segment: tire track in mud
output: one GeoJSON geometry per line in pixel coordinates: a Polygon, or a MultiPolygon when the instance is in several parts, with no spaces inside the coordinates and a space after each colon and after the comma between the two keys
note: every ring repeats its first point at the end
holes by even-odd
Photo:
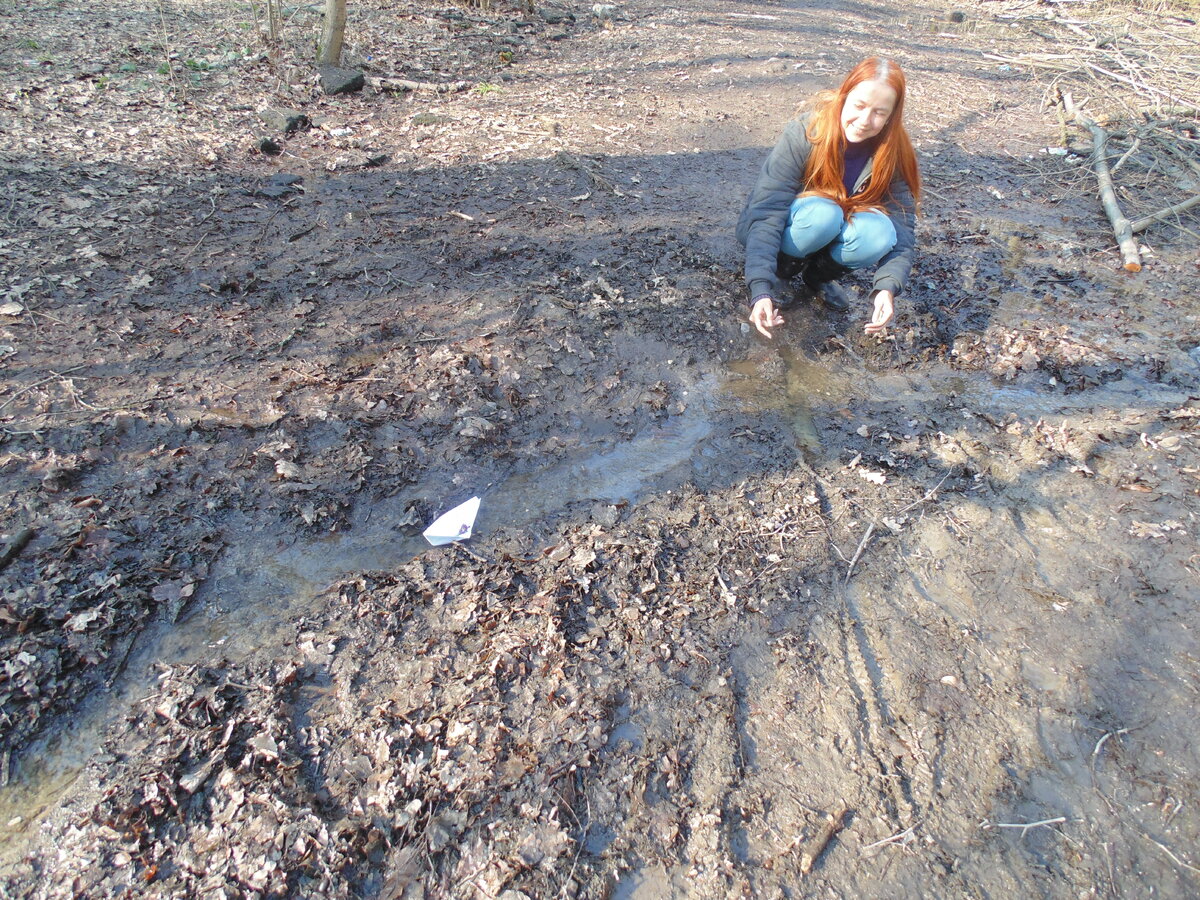
{"type": "Polygon", "coordinates": [[[819,474],[811,470],[822,515],[826,520],[832,588],[840,603],[841,654],[845,667],[845,677],[852,694],[857,714],[857,739],[859,753],[873,761],[887,789],[880,791],[889,815],[898,826],[907,827],[916,817],[917,805],[913,797],[911,777],[897,756],[889,766],[884,736],[890,731],[894,732],[896,720],[884,688],[887,677],[866,626],[850,580],[854,566],[870,542],[875,525],[870,525],[853,557],[846,564],[846,576],[840,576],[836,556],[844,559],[833,538],[830,490],[819,474]]]}
{"type": "Polygon", "coordinates": [[[847,678],[856,701],[861,748],[876,765],[887,791],[879,791],[887,802],[888,812],[897,824],[905,827],[913,821],[916,811],[910,776],[897,756],[889,766],[885,734],[895,731],[896,721],[884,689],[885,674],[872,641],[868,634],[858,605],[847,585],[843,584],[838,592],[845,612],[842,622],[842,646],[847,678]]]}

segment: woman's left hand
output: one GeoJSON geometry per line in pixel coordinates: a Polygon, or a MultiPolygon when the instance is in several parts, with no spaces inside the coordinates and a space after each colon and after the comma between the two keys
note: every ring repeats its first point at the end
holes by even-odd
{"type": "Polygon", "coordinates": [[[869,334],[882,332],[892,320],[894,314],[893,295],[889,290],[880,290],[875,294],[873,314],[870,321],[865,327],[865,332],[869,334]]]}

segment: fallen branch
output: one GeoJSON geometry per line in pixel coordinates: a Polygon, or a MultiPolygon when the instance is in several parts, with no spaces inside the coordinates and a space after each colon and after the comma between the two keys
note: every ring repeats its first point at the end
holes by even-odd
{"type": "Polygon", "coordinates": [[[379,90],[395,92],[413,92],[424,91],[438,93],[455,93],[467,90],[473,85],[468,81],[460,81],[444,83],[419,82],[406,79],[386,77],[380,77],[378,84],[379,90]]]}
{"type": "Polygon", "coordinates": [[[1196,195],[1182,202],[1166,208],[1131,223],[1131,232],[1137,233],[1142,231],[1159,221],[1165,221],[1168,217],[1187,210],[1200,204],[1200,195],[1196,195]]]}
{"type": "Polygon", "coordinates": [[[1079,125],[1087,129],[1093,137],[1092,164],[1097,180],[1101,201],[1112,227],[1123,257],[1125,269],[1133,273],[1142,269],[1137,242],[1133,235],[1130,221],[1123,214],[1118,203],[1105,153],[1107,134],[1099,125],[1076,108],[1070,92],[1062,92],[1061,97],[1064,107],[1079,125]]]}
{"type": "Polygon", "coordinates": [[[800,873],[807,875],[812,869],[831,841],[843,828],[848,809],[844,801],[840,801],[838,808],[827,815],[825,820],[818,832],[805,845],[800,856],[800,873]]]}

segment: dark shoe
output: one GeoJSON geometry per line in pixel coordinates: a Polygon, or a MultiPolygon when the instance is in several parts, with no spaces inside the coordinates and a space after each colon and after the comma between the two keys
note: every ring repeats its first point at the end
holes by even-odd
{"type": "Polygon", "coordinates": [[[850,300],[848,294],[836,281],[829,281],[819,286],[815,292],[823,304],[828,308],[835,311],[843,312],[850,308],[850,300]]]}
{"type": "Polygon", "coordinates": [[[777,275],[783,282],[789,282],[801,273],[806,261],[802,258],[796,257],[780,252],[777,256],[777,275]]]}
{"type": "Polygon", "coordinates": [[[845,290],[837,283],[837,279],[847,274],[850,270],[834,261],[825,249],[807,259],[802,272],[804,283],[821,301],[828,308],[838,311],[844,311],[849,308],[849,298],[845,290]]]}

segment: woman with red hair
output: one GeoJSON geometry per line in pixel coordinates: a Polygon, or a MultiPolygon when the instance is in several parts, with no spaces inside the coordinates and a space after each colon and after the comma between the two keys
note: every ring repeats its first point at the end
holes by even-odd
{"type": "Polygon", "coordinates": [[[813,109],[789,124],[767,159],[740,218],[736,235],[746,249],[745,275],[750,291],[750,321],[766,338],[783,320],[778,309],[787,303],[788,282],[797,275],[827,306],[841,311],[848,307],[848,297],[836,280],[851,270],[878,264],[873,281],[873,314],[865,329],[869,334],[883,330],[894,316],[894,298],[903,291],[913,264],[915,211],[920,194],[920,177],[912,144],[902,122],[906,88],[903,70],[892,60],[870,57],[853,68],[837,91],[817,95],[813,109]]]}

